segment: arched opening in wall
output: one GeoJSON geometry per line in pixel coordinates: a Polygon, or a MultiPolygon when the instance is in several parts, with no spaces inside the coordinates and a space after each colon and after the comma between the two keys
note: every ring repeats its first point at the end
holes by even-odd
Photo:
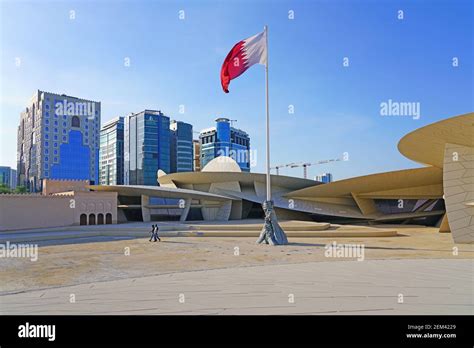
{"type": "Polygon", "coordinates": [[[112,215],[111,213],[107,213],[106,216],[106,224],[112,224],[112,215]]]}
{"type": "Polygon", "coordinates": [[[81,128],[80,127],[80,120],[78,116],[73,116],[71,122],[71,127],[81,128]]]}
{"type": "Polygon", "coordinates": [[[104,224],[104,215],[101,213],[99,213],[97,217],[97,224],[99,225],[104,224]]]}
{"type": "Polygon", "coordinates": [[[80,225],[87,225],[87,215],[85,214],[81,214],[80,217],[80,225]]]}
{"type": "Polygon", "coordinates": [[[96,223],[95,214],[89,214],[89,225],[95,225],[96,223]]]}

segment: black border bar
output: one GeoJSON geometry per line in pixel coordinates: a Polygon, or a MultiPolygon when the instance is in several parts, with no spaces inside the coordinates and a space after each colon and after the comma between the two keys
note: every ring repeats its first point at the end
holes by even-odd
{"type": "Polygon", "coordinates": [[[201,344],[211,345],[248,344],[264,345],[277,343],[291,346],[304,344],[315,345],[323,344],[328,345],[378,345],[385,344],[399,346],[441,345],[473,347],[474,339],[474,316],[349,316],[343,315],[319,316],[160,316],[0,316],[0,347],[21,346],[39,343],[43,345],[89,345],[93,344],[108,345],[125,344],[135,346],[148,344],[163,345],[190,344],[194,346],[201,344]],[[37,325],[55,325],[55,341],[51,342],[46,338],[18,338],[19,326],[27,323],[37,325]],[[455,334],[457,337],[441,338],[428,337],[432,333],[447,334],[455,334]],[[407,334],[429,334],[422,338],[408,338],[407,334]]]}

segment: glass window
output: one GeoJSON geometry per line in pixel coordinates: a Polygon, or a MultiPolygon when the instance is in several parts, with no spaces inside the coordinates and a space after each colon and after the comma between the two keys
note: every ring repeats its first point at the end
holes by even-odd
{"type": "Polygon", "coordinates": [[[44,159],[46,163],[47,162],[49,161],[49,157],[47,156],[46,155],[44,159]]]}
{"type": "Polygon", "coordinates": [[[79,128],[80,126],[80,121],[79,117],[75,116],[73,116],[71,121],[71,125],[72,127],[76,127],[79,128]]]}
{"type": "Polygon", "coordinates": [[[55,142],[53,146],[56,147],[58,146],[57,142],[55,142]]]}
{"type": "Polygon", "coordinates": [[[49,135],[47,134],[45,134],[45,139],[49,139],[49,135]]]}
{"type": "Polygon", "coordinates": [[[46,147],[49,146],[49,142],[47,141],[45,141],[45,145],[46,147]]]}
{"type": "Polygon", "coordinates": [[[94,180],[95,173],[94,169],[91,173],[92,166],[90,162],[91,158],[91,153],[89,148],[83,145],[83,137],[80,131],[74,130],[69,132],[69,136],[68,137],[69,143],[64,143],[60,145],[61,151],[58,151],[58,163],[53,165],[51,169],[51,178],[77,179],[85,179],[94,180]]]}

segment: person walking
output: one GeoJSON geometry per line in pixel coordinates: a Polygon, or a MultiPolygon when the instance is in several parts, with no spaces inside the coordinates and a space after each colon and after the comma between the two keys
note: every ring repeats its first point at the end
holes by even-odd
{"type": "Polygon", "coordinates": [[[155,226],[155,241],[154,239],[155,243],[157,239],[158,240],[161,242],[161,240],[158,234],[159,230],[159,228],[157,224],[155,226]]]}
{"type": "Polygon", "coordinates": [[[152,225],[152,230],[150,231],[151,235],[149,241],[150,242],[151,242],[153,238],[155,242],[156,241],[155,234],[155,225],[152,225]]]}

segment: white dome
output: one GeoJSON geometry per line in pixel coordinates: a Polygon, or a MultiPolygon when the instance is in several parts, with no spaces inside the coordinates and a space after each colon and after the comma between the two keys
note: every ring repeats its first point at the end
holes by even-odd
{"type": "Polygon", "coordinates": [[[218,156],[209,162],[201,171],[204,172],[241,172],[241,168],[240,167],[236,161],[230,157],[226,156],[218,156]]]}

